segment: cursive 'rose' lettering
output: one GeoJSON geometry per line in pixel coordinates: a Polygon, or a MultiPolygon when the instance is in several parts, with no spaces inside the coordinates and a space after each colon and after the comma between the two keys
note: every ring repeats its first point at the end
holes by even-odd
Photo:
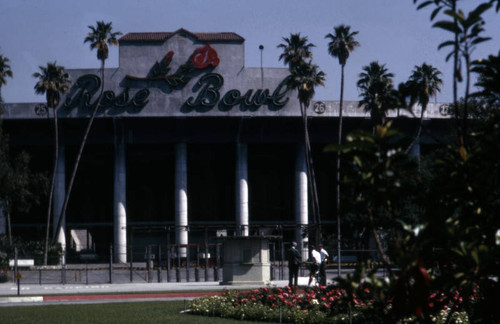
{"type": "MultiPolygon", "coordinates": [[[[98,76],[89,74],[81,76],[76,82],[72,90],[65,100],[64,106],[69,109],[80,108],[89,112],[93,110],[99,101],[99,97],[93,102],[90,101],[98,91],[101,84],[101,80],[98,76]]],[[[99,109],[105,110],[116,109],[125,110],[129,112],[139,112],[148,103],[149,91],[148,89],[142,89],[136,92],[131,99],[129,93],[129,88],[125,88],[121,94],[117,95],[112,91],[108,90],[103,92],[99,107],[99,109]]]]}

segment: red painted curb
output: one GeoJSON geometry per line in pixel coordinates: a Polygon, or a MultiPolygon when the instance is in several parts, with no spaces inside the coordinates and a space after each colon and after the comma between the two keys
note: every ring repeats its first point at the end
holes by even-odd
{"type": "Polygon", "coordinates": [[[61,295],[55,296],[51,295],[43,296],[43,301],[61,301],[90,300],[108,300],[131,299],[144,299],[167,298],[186,298],[208,296],[217,296],[222,294],[222,292],[193,292],[191,293],[159,293],[143,294],[139,293],[121,294],[108,294],[86,295],[61,295]]]}

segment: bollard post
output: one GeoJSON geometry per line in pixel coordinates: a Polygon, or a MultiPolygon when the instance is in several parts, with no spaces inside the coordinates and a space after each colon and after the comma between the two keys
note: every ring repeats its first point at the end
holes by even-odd
{"type": "Polygon", "coordinates": [[[177,245],[177,259],[176,276],[176,281],[179,282],[181,281],[180,274],[181,259],[180,258],[180,245],[177,245]]]}
{"type": "Polygon", "coordinates": [[[220,248],[219,244],[216,244],[216,261],[214,267],[214,281],[219,281],[219,272],[218,270],[220,266],[220,248]]]}
{"type": "Polygon", "coordinates": [[[275,280],[275,264],[276,258],[275,247],[275,243],[273,242],[271,243],[273,254],[272,261],[270,267],[271,275],[270,273],[270,278],[272,281],[275,280]]]}
{"type": "Polygon", "coordinates": [[[65,260],[65,256],[64,258],[65,251],[62,251],[60,262],[61,262],[61,281],[64,286],[66,283],[66,275],[65,260]]]}
{"type": "Polygon", "coordinates": [[[280,271],[280,275],[281,275],[280,279],[283,280],[284,278],[284,267],[285,253],[283,241],[283,240],[281,236],[280,243],[281,256],[280,271]]]}
{"type": "Polygon", "coordinates": [[[133,240],[134,235],[133,237],[134,228],[132,227],[131,226],[130,235],[129,245],[130,253],[129,251],[130,269],[130,282],[133,282],[133,245],[134,247],[133,240]]]}
{"type": "Polygon", "coordinates": [[[199,251],[199,246],[197,243],[196,248],[196,255],[195,272],[195,281],[198,282],[200,281],[199,274],[199,265],[200,267],[199,257],[200,249],[199,251]]]}
{"type": "Polygon", "coordinates": [[[129,250],[129,263],[130,275],[130,282],[133,282],[133,252],[132,245],[130,245],[129,250]]]}
{"type": "Polygon", "coordinates": [[[170,274],[171,268],[171,255],[170,236],[170,227],[167,227],[167,256],[166,254],[167,261],[166,265],[167,271],[167,282],[170,282],[171,280],[171,272],[170,274]]]}
{"type": "Polygon", "coordinates": [[[159,283],[162,282],[162,277],[161,256],[161,246],[159,243],[158,247],[157,256],[157,275],[157,279],[159,283]]]}
{"type": "Polygon", "coordinates": [[[112,272],[113,256],[113,245],[110,245],[110,253],[109,270],[109,282],[110,284],[113,283],[112,272]]]}
{"type": "Polygon", "coordinates": [[[22,279],[21,273],[19,272],[18,271],[16,275],[17,285],[17,294],[19,297],[20,293],[20,279],[22,279]]]}
{"type": "Polygon", "coordinates": [[[189,282],[190,280],[190,252],[189,245],[187,245],[186,248],[186,281],[189,282]]]}
{"type": "Polygon", "coordinates": [[[171,248],[169,244],[167,244],[166,259],[167,257],[166,264],[166,268],[167,282],[170,282],[171,280],[170,272],[171,268],[171,248]]]}
{"type": "Polygon", "coordinates": [[[209,262],[208,255],[208,250],[209,252],[208,245],[208,228],[209,227],[205,226],[204,241],[204,249],[205,253],[204,257],[205,261],[205,281],[207,281],[209,280],[208,275],[209,262]]]}
{"type": "Polygon", "coordinates": [[[146,264],[147,278],[147,282],[150,283],[151,283],[151,250],[149,244],[146,248],[146,264]]]}
{"type": "Polygon", "coordinates": [[[16,278],[18,271],[18,253],[17,246],[14,250],[14,271],[13,282],[16,283],[16,278]]]}

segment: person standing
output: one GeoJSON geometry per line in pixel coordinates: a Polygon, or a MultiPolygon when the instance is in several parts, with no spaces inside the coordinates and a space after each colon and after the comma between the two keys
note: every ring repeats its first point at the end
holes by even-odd
{"type": "Polygon", "coordinates": [[[320,253],[316,250],[314,245],[311,245],[310,248],[311,253],[311,257],[310,272],[308,285],[312,284],[313,279],[318,271],[321,262],[321,258],[320,253]]]}
{"type": "Polygon", "coordinates": [[[320,285],[326,286],[326,269],[329,255],[327,251],[324,249],[322,244],[319,244],[318,247],[320,255],[320,261],[321,259],[320,266],[319,270],[320,272],[320,285]]]}
{"type": "Polygon", "coordinates": [[[297,249],[297,244],[296,242],[292,242],[292,247],[288,250],[287,261],[288,259],[289,275],[289,287],[294,287],[298,286],[298,273],[299,267],[302,261],[302,258],[300,253],[297,249]]]}

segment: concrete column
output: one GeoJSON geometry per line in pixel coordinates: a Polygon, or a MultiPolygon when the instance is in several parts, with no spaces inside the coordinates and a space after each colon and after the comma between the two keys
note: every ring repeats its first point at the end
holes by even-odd
{"type": "MultiPolygon", "coordinates": [[[[184,245],[188,244],[188,233],[187,229],[188,223],[188,209],[187,186],[187,147],[186,143],[179,143],[176,145],[175,164],[175,215],[176,237],[176,244],[184,245]]],[[[181,257],[186,257],[186,248],[181,248],[180,253],[181,257]]]]}
{"type": "Polygon", "coordinates": [[[304,145],[300,143],[297,147],[295,165],[295,222],[297,226],[295,235],[295,239],[301,249],[303,261],[308,259],[308,237],[303,237],[302,235],[303,231],[308,224],[308,182],[306,160],[304,145]]]}
{"type": "Polygon", "coordinates": [[[249,236],[249,211],[248,188],[248,157],[247,144],[238,142],[236,145],[236,213],[237,235],[244,236],[249,236]]]}
{"type": "MultiPolygon", "coordinates": [[[[54,194],[53,213],[54,217],[53,222],[53,230],[55,231],[60,217],[61,211],[63,206],[66,193],[65,151],[65,145],[61,143],[59,146],[58,158],[56,174],[54,188],[54,194]]],[[[66,250],[66,224],[65,219],[62,224],[61,229],[57,238],[57,241],[61,246],[64,251],[66,250]]],[[[62,261],[65,263],[65,260],[62,261]]]]}
{"type": "Polygon", "coordinates": [[[114,213],[114,262],[127,263],[127,224],[126,201],[126,160],[123,124],[119,122],[115,123],[114,162],[114,199],[113,203],[114,213]]]}

